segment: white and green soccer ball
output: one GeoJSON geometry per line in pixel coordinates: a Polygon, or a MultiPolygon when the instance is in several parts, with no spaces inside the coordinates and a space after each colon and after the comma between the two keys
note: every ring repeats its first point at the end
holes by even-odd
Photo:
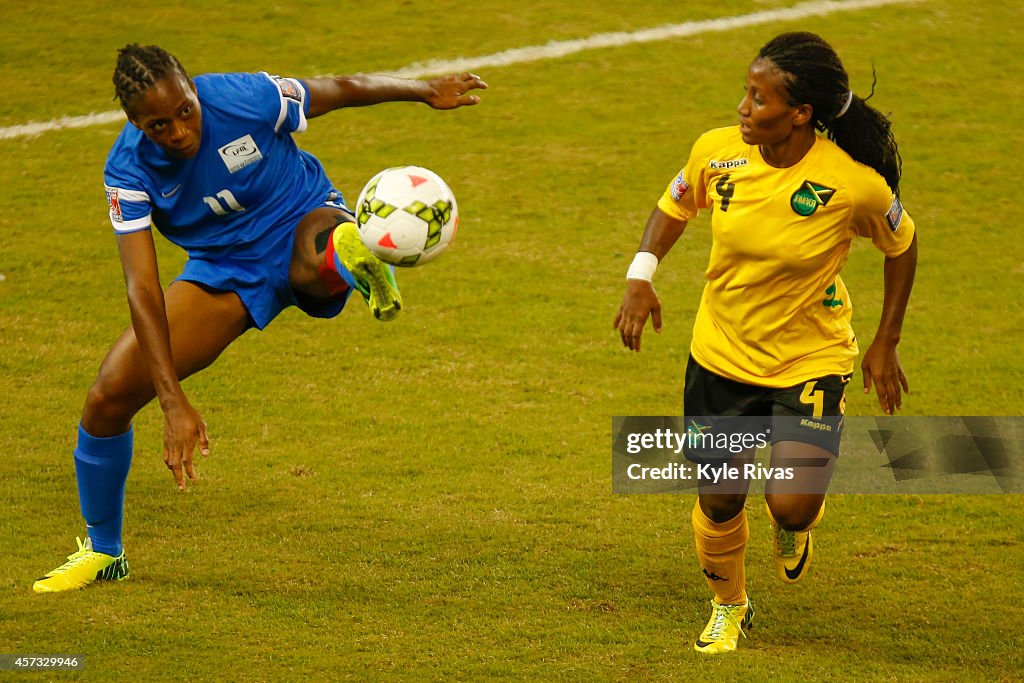
{"type": "Polygon", "coordinates": [[[363,242],[382,261],[397,266],[407,267],[421,265],[436,258],[445,251],[454,238],[458,227],[458,211],[456,201],[449,187],[438,175],[427,169],[416,166],[402,166],[383,170],[373,177],[360,193],[356,206],[357,225],[363,242]]]}

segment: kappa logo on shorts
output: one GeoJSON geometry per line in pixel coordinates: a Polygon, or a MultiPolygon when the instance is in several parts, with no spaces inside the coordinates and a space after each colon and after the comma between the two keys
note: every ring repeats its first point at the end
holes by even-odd
{"type": "Polygon", "coordinates": [[[833,429],[832,425],[820,421],[807,418],[801,418],[799,425],[803,427],[818,431],[833,432],[833,429]]]}
{"type": "Polygon", "coordinates": [[[111,217],[117,221],[123,221],[123,218],[118,196],[118,190],[115,188],[106,187],[106,193],[111,217]]]}
{"type": "Polygon", "coordinates": [[[819,206],[826,206],[837,190],[806,179],[791,197],[791,207],[796,214],[806,217],[814,214],[819,206]]]}
{"type": "Polygon", "coordinates": [[[224,145],[218,149],[219,155],[230,173],[234,173],[262,159],[262,155],[251,135],[248,134],[224,145]]]}
{"type": "Polygon", "coordinates": [[[684,177],[684,172],[680,172],[679,174],[672,184],[670,191],[671,196],[676,202],[681,201],[690,187],[684,177]]]}
{"type": "Polygon", "coordinates": [[[898,229],[902,219],[903,213],[903,208],[898,197],[894,197],[892,204],[886,214],[886,219],[891,231],[895,233],[898,229]]]}

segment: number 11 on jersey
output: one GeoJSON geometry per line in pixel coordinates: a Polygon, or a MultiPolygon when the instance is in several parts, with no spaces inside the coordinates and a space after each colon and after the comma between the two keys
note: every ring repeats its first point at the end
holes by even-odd
{"type": "Polygon", "coordinates": [[[225,189],[217,193],[215,197],[207,196],[203,198],[204,201],[217,216],[225,216],[232,212],[242,212],[246,209],[239,203],[230,190],[225,189]]]}

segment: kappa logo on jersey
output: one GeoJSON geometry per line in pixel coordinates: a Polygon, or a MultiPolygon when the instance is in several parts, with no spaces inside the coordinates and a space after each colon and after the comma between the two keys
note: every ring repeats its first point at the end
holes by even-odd
{"type": "Polygon", "coordinates": [[[117,188],[107,188],[106,191],[110,213],[113,220],[119,221],[123,221],[123,218],[119,201],[117,188]]]}
{"type": "Polygon", "coordinates": [[[818,207],[827,205],[835,193],[835,189],[807,180],[805,180],[801,186],[791,197],[791,207],[795,213],[801,216],[809,216],[815,213],[818,207]]]}
{"type": "Polygon", "coordinates": [[[903,214],[903,208],[898,197],[894,197],[892,204],[886,214],[886,219],[891,231],[896,232],[901,222],[903,214]]]}
{"type": "Polygon", "coordinates": [[[247,134],[219,148],[218,152],[230,173],[234,173],[262,159],[262,155],[251,135],[247,134]]]}
{"type": "Polygon", "coordinates": [[[739,159],[735,159],[723,161],[715,160],[711,160],[709,163],[709,169],[724,169],[724,170],[747,166],[750,161],[746,158],[741,158],[739,159]]]}
{"type": "Polygon", "coordinates": [[[277,84],[282,96],[298,102],[302,102],[302,96],[299,87],[293,79],[278,77],[273,77],[273,79],[277,84]]]}
{"type": "Polygon", "coordinates": [[[684,173],[681,171],[673,183],[670,190],[671,197],[678,202],[683,198],[690,187],[684,177],[684,173]]]}

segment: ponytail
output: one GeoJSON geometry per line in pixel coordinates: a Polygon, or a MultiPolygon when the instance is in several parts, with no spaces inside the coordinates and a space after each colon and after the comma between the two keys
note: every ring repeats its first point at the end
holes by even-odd
{"type": "Polygon", "coordinates": [[[898,196],[902,162],[888,117],[866,103],[873,95],[876,81],[873,77],[871,94],[866,98],[861,98],[851,92],[847,74],[835,50],[819,36],[806,32],[792,32],[779,35],[763,46],[759,52],[758,58],[770,60],[784,75],[784,81],[792,106],[807,103],[813,108],[813,124],[817,130],[823,132],[856,161],[872,168],[881,175],[893,192],[898,196]]]}
{"type": "Polygon", "coordinates": [[[883,177],[892,191],[898,196],[902,167],[902,159],[894,136],[891,129],[891,121],[884,115],[866,102],[874,93],[875,80],[873,80],[871,93],[866,99],[853,95],[849,108],[842,116],[837,116],[823,125],[828,137],[857,161],[874,169],[883,177]]]}

